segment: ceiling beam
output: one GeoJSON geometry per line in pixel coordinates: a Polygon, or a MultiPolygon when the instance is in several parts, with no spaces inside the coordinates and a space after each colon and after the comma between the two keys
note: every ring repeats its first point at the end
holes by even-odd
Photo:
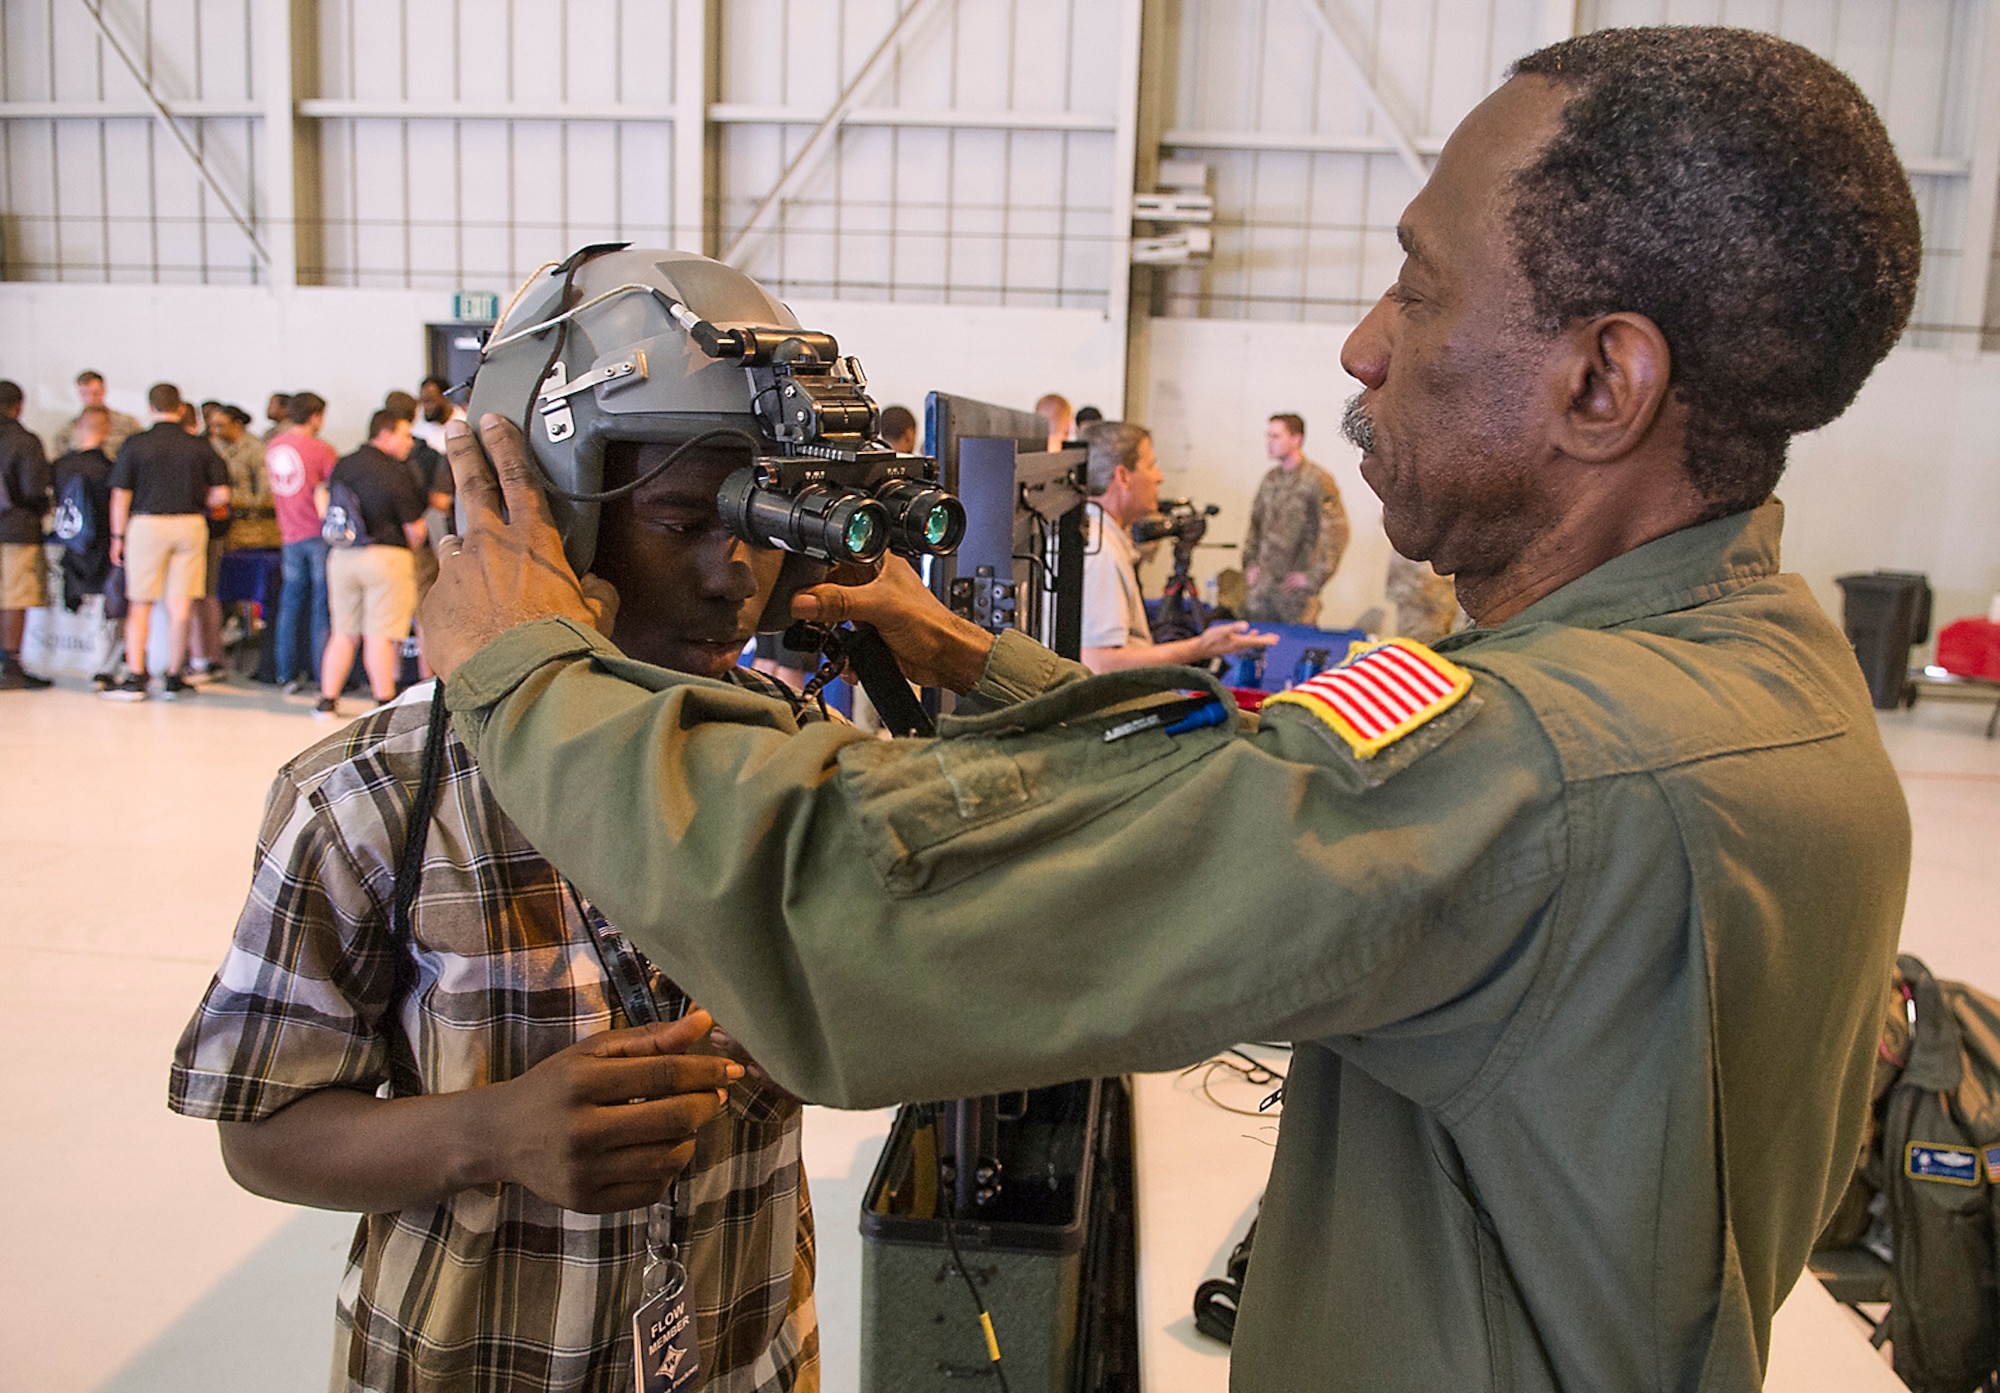
{"type": "Polygon", "coordinates": [[[1356,29],[1339,0],[1302,0],[1305,10],[1319,27],[1335,53],[1341,60],[1382,126],[1394,150],[1420,187],[1428,180],[1429,166],[1417,147],[1413,133],[1407,129],[1401,118],[1385,99],[1366,62],[1364,36],[1356,29]]]}
{"type": "Polygon", "coordinates": [[[860,97],[871,87],[908,32],[936,6],[937,0],[915,0],[903,11],[770,190],[730,242],[719,259],[740,267],[742,255],[763,232],[766,219],[792,191],[817,169],[846,118],[858,107],[860,97]]]}
{"type": "Polygon", "coordinates": [[[208,166],[201,153],[189,139],[130,52],[106,20],[101,0],[80,0],[82,7],[90,16],[106,43],[125,66],[158,120],[181,148],[197,174],[242,233],[268,275],[272,265],[272,259],[248,217],[238,208],[237,203],[208,166]]]}

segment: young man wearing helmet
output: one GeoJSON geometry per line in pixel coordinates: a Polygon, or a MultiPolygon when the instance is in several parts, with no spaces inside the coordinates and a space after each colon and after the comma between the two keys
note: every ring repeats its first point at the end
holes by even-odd
{"type": "MultiPolygon", "coordinates": [[[[245,1188],[281,1200],[363,1213],[339,1298],[333,1389],[595,1390],[632,1387],[631,1319],[647,1258],[647,1207],[674,1193],[674,1239],[686,1268],[708,1389],[781,1390],[818,1388],[811,1216],[799,1160],[799,1105],[754,1072],[705,1053],[708,1018],[621,944],[589,903],[528,844],[494,802],[469,751],[440,723],[443,756],[405,943],[393,905],[412,807],[420,801],[430,702],[410,697],[371,714],[287,764],[274,784],[252,886],[230,952],[181,1042],[172,1073],[171,1106],[219,1122],[226,1164],[245,1188]],[[637,967],[665,1024],[641,1025],[614,982],[637,967]]],[[[696,447],[656,474],[671,446],[625,441],[604,450],[602,483],[639,485],[601,510],[591,564],[621,597],[610,635],[634,658],[771,697],[784,690],[734,664],[771,596],[784,555],[735,539],[717,518],[716,490],[744,453],[734,446],[696,447]]]]}

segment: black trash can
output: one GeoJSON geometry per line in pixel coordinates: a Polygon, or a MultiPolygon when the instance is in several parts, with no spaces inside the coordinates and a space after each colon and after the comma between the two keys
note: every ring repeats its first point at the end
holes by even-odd
{"type": "Polygon", "coordinates": [[[1871,574],[1853,574],[1836,578],[1843,591],[1843,619],[1845,632],[1861,666],[1869,688],[1873,705],[1878,709],[1891,710],[1913,699],[1914,689],[1908,678],[1910,649],[1929,637],[1931,598],[1927,577],[1919,573],[1879,571],[1871,574]]]}

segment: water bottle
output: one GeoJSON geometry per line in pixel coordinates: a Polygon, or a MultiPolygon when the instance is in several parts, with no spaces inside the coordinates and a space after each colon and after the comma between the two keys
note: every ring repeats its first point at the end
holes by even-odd
{"type": "Polygon", "coordinates": [[[1238,654],[1232,685],[1242,689],[1261,689],[1264,675],[1265,661],[1265,650],[1258,648],[1238,654]]]}

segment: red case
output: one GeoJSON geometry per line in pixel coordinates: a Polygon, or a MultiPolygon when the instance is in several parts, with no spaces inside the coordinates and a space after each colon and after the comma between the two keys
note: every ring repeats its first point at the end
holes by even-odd
{"type": "Polygon", "coordinates": [[[1936,648],[1937,664],[1957,676],[2000,681],[2000,625],[1981,618],[1967,618],[1946,625],[1939,632],[1936,648]]]}

